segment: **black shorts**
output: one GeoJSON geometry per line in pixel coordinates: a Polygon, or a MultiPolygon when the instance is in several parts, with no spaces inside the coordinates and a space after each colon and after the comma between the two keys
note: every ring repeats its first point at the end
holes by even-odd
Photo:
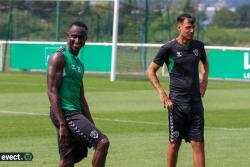
{"type": "Polygon", "coordinates": [[[51,110],[50,112],[50,116],[53,123],[57,130],[57,136],[58,146],[60,157],[61,160],[65,158],[66,156],[73,155],[75,158],[75,163],[80,161],[84,158],[87,157],[87,151],[88,151],[87,147],[96,147],[100,140],[101,140],[106,137],[106,136],[99,131],[84,115],[76,111],[70,111],[64,110],[62,111],[67,124],[67,126],[70,132],[70,145],[66,148],[59,140],[59,135],[58,131],[59,127],[59,123],[54,114],[51,110]]]}
{"type": "Polygon", "coordinates": [[[204,140],[204,109],[202,103],[203,102],[194,102],[196,103],[186,104],[180,104],[174,103],[173,109],[169,111],[169,140],[171,143],[174,142],[178,142],[182,140],[183,138],[187,142],[194,141],[203,142],[204,140]]]}

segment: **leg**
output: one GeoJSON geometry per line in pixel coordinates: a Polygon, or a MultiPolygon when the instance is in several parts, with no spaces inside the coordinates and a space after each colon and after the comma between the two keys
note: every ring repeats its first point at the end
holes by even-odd
{"type": "Polygon", "coordinates": [[[59,165],[59,167],[74,167],[74,157],[72,156],[68,156],[66,157],[62,160],[60,160],[59,165]]]}
{"type": "Polygon", "coordinates": [[[171,110],[169,110],[169,140],[170,142],[168,146],[167,153],[167,167],[176,167],[178,156],[178,152],[181,145],[182,139],[185,139],[187,135],[185,130],[186,122],[186,115],[184,114],[183,113],[188,110],[188,106],[183,105],[175,103],[174,104],[174,108],[171,110]]]}
{"type": "Polygon", "coordinates": [[[193,153],[193,155],[194,167],[205,167],[205,155],[204,142],[200,142],[192,141],[191,142],[193,153]]]}
{"type": "Polygon", "coordinates": [[[193,153],[193,155],[194,167],[205,167],[205,154],[204,135],[204,109],[202,103],[194,103],[193,105],[192,103],[192,108],[193,116],[191,121],[192,121],[191,129],[190,133],[190,137],[193,153]]]}
{"type": "Polygon", "coordinates": [[[93,167],[103,167],[105,166],[105,162],[108,151],[109,145],[109,140],[106,138],[102,138],[104,139],[100,140],[96,147],[92,162],[93,167]]]}
{"type": "Polygon", "coordinates": [[[180,149],[181,142],[175,142],[173,143],[169,143],[167,151],[167,167],[176,167],[178,155],[179,147],[180,149]]]}
{"type": "Polygon", "coordinates": [[[76,112],[72,112],[72,114],[71,119],[70,119],[66,117],[66,120],[69,126],[70,130],[79,141],[83,141],[89,148],[94,147],[95,148],[95,152],[93,156],[92,165],[94,167],[103,167],[105,166],[105,162],[108,151],[109,145],[109,141],[106,136],[99,131],[90,121],[81,114],[80,114],[76,112]]]}
{"type": "Polygon", "coordinates": [[[73,167],[75,162],[73,161],[75,161],[75,157],[71,154],[73,150],[73,147],[69,147],[65,148],[63,144],[59,141],[59,128],[58,130],[59,126],[58,121],[55,116],[53,112],[51,110],[50,112],[50,117],[52,122],[56,128],[57,136],[58,147],[60,154],[60,158],[61,160],[59,161],[59,165],[57,166],[62,167],[73,167]],[[70,150],[70,151],[67,150],[71,149],[70,150]]]}

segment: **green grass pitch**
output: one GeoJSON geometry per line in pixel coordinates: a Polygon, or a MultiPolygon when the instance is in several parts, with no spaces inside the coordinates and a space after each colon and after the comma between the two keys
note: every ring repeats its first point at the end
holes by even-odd
{"type": "MultiPolygon", "coordinates": [[[[108,76],[96,75],[86,75],[84,81],[86,96],[90,106],[91,111],[97,126],[100,129],[108,136],[111,142],[109,153],[107,160],[107,167],[161,167],[165,166],[166,147],[168,142],[167,113],[162,107],[158,96],[156,92],[145,78],[139,77],[128,77],[130,78],[118,77],[117,82],[110,82],[108,76]]],[[[58,156],[55,130],[48,116],[49,104],[47,96],[46,74],[16,73],[0,73],[0,152],[32,152],[34,156],[33,161],[27,162],[6,162],[0,161],[0,166],[9,167],[53,167],[57,166],[59,156],[58,156]]],[[[250,104],[249,100],[250,90],[250,82],[244,82],[209,81],[207,93],[203,101],[205,108],[205,123],[206,161],[207,167],[249,167],[250,161],[250,104]]],[[[191,148],[189,144],[183,143],[179,154],[178,167],[193,167],[191,148]]],[[[88,158],[76,165],[78,167],[83,166],[90,167],[93,150],[90,150],[88,158]]],[[[161,78],[161,82],[167,89],[168,85],[168,79],[161,78]]]]}

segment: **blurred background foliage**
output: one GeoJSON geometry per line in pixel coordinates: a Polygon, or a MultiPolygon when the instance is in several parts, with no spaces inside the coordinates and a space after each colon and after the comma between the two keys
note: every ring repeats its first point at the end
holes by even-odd
{"type": "MultiPolygon", "coordinates": [[[[177,36],[176,23],[176,16],[184,12],[191,13],[197,17],[196,34],[196,39],[202,40],[206,45],[241,46],[250,47],[250,41],[248,35],[250,32],[250,4],[242,4],[233,10],[226,6],[224,6],[216,10],[212,19],[208,23],[206,15],[206,11],[200,8],[201,1],[197,0],[120,0],[119,23],[119,35],[118,42],[143,43],[163,43],[177,36]]],[[[66,32],[70,23],[76,20],[84,21],[89,26],[89,37],[88,42],[111,42],[112,38],[113,6],[113,2],[73,1],[55,1],[7,0],[2,0],[0,3],[0,40],[35,41],[64,41],[66,32]]]]}

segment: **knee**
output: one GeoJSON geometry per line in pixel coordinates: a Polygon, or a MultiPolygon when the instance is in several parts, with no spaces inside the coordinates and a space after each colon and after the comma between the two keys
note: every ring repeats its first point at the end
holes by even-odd
{"type": "Polygon", "coordinates": [[[170,143],[168,147],[169,147],[170,150],[174,151],[178,151],[180,147],[181,144],[179,143],[170,143]]]}
{"type": "Polygon", "coordinates": [[[110,143],[108,139],[109,138],[102,138],[104,139],[100,140],[97,146],[97,148],[100,152],[101,151],[107,152],[109,147],[110,143]]]}
{"type": "Polygon", "coordinates": [[[105,138],[100,141],[101,145],[107,149],[109,148],[110,142],[108,139],[109,138],[105,138]]]}
{"type": "Polygon", "coordinates": [[[198,150],[203,150],[204,148],[204,142],[196,142],[192,141],[191,144],[193,149],[198,150]]]}
{"type": "Polygon", "coordinates": [[[66,160],[61,160],[59,164],[59,167],[73,167],[74,162],[70,159],[71,160],[67,159],[64,159],[66,160]]]}

